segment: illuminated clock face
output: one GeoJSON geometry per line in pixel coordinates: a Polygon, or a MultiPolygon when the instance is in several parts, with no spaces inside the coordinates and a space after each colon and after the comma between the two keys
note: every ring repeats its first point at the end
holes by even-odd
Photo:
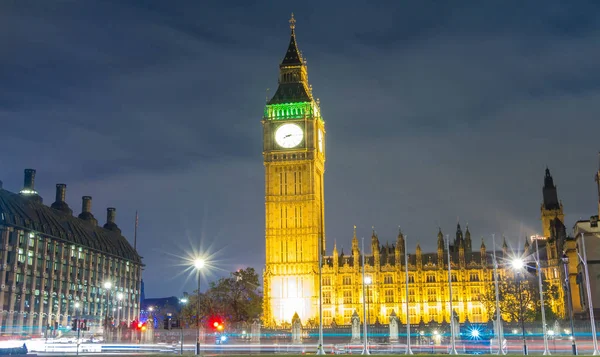
{"type": "Polygon", "coordinates": [[[303,132],[300,126],[293,124],[284,124],[277,129],[275,133],[275,139],[278,145],[284,148],[293,148],[299,145],[303,138],[303,132]]]}
{"type": "Polygon", "coordinates": [[[318,130],[318,148],[320,152],[323,152],[323,134],[322,130],[318,130]]]}

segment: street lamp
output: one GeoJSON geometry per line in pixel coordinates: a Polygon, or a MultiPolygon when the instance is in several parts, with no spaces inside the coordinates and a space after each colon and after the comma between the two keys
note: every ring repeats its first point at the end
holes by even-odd
{"type": "Polygon", "coordinates": [[[584,233],[581,233],[581,238],[583,257],[577,252],[578,256],[585,270],[586,285],[586,289],[588,304],[588,308],[590,317],[591,327],[593,346],[593,356],[600,355],[596,333],[594,310],[592,300],[590,283],[589,272],[587,261],[587,257],[586,253],[584,233]]]}
{"type": "Polygon", "coordinates": [[[108,330],[108,317],[109,303],[110,295],[112,287],[112,282],[110,281],[105,281],[103,285],[103,286],[106,291],[106,295],[105,306],[106,304],[105,313],[105,317],[104,330],[108,330]]]}
{"type": "Polygon", "coordinates": [[[122,305],[123,293],[119,292],[117,295],[117,324],[118,328],[120,325],[120,321],[121,317],[120,314],[120,310],[122,305]]]}
{"type": "Polygon", "coordinates": [[[197,313],[196,311],[197,317],[197,334],[196,351],[196,355],[200,355],[200,294],[201,272],[202,268],[205,266],[205,262],[203,258],[198,258],[194,260],[194,266],[197,272],[198,285],[197,296],[197,313]]]}
{"type": "Polygon", "coordinates": [[[571,331],[572,351],[573,355],[577,355],[577,349],[574,332],[573,311],[572,301],[571,296],[569,278],[569,274],[568,267],[569,259],[565,252],[563,253],[562,260],[564,268],[565,280],[565,291],[567,295],[567,303],[569,312],[571,331]]]}
{"type": "Polygon", "coordinates": [[[447,254],[448,266],[448,279],[449,297],[450,317],[451,339],[451,348],[449,354],[454,355],[458,355],[456,348],[455,325],[453,304],[452,289],[451,261],[450,250],[450,244],[449,235],[446,235],[447,254]]]}
{"type": "Polygon", "coordinates": [[[80,330],[79,313],[79,309],[80,305],[79,302],[76,302],[74,306],[75,307],[76,315],[76,323],[77,333],[76,352],[77,357],[79,354],[80,334],[80,330]]]}
{"type": "Polygon", "coordinates": [[[369,306],[371,293],[370,290],[370,286],[372,282],[372,280],[371,276],[366,276],[365,279],[366,289],[367,293],[366,297],[367,313],[367,324],[370,324],[370,304],[369,306]]]}
{"type": "Polygon", "coordinates": [[[525,265],[523,259],[519,258],[514,258],[511,262],[512,267],[515,272],[515,278],[517,286],[519,299],[521,324],[523,345],[523,354],[527,355],[528,353],[525,334],[524,313],[523,308],[522,294],[521,285],[521,280],[520,278],[523,273],[523,269],[525,265]]]}
{"type": "Polygon", "coordinates": [[[499,301],[499,293],[498,264],[496,254],[495,236],[493,233],[492,237],[493,243],[493,268],[495,288],[496,318],[497,331],[498,347],[498,354],[504,355],[505,353],[503,346],[503,339],[504,341],[501,313],[499,301]]]}
{"type": "Polygon", "coordinates": [[[405,265],[405,286],[406,308],[406,322],[407,336],[407,340],[406,355],[412,355],[413,353],[411,348],[410,339],[410,324],[409,293],[409,277],[408,258],[407,247],[407,236],[405,235],[404,253],[405,265]]]}
{"type": "MultiPolygon", "coordinates": [[[[180,338],[180,355],[183,355],[183,347],[184,341],[183,343],[184,338],[183,329],[183,320],[181,316],[180,316],[179,320],[180,330],[181,335],[180,338]]],[[[180,298],[180,303],[184,305],[187,304],[188,300],[187,298],[182,298],[181,300],[180,298]]]]}
{"type": "Polygon", "coordinates": [[[544,350],[543,355],[550,355],[548,343],[547,327],[546,323],[545,308],[543,292],[542,272],[541,267],[541,263],[539,254],[539,250],[538,239],[535,239],[536,255],[535,261],[537,270],[538,277],[538,281],[540,300],[541,313],[543,330],[543,336],[544,350]]]}
{"type": "Polygon", "coordinates": [[[364,335],[363,348],[362,355],[370,355],[370,352],[368,346],[367,321],[366,322],[367,315],[366,309],[365,278],[365,257],[364,242],[364,238],[362,238],[362,275],[363,305],[363,323],[364,335]]]}

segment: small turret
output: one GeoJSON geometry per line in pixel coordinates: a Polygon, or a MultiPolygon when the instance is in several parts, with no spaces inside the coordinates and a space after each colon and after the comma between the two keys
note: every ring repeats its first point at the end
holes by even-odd
{"type": "Polygon", "coordinates": [[[481,264],[484,268],[487,264],[487,257],[486,248],[483,237],[482,239],[480,248],[481,264]]]}
{"type": "Polygon", "coordinates": [[[332,254],[333,256],[333,268],[335,272],[337,272],[339,268],[339,258],[336,241],[334,241],[334,245],[332,254]]]}
{"type": "Polygon", "coordinates": [[[416,249],[416,258],[415,256],[416,262],[417,270],[421,270],[422,268],[422,251],[420,245],[421,244],[417,244],[416,249]]]}
{"type": "Polygon", "coordinates": [[[399,231],[398,233],[397,240],[395,248],[395,258],[396,264],[398,267],[402,267],[403,263],[403,257],[405,249],[405,243],[404,236],[399,226],[399,231]]]}
{"type": "Polygon", "coordinates": [[[371,247],[374,261],[374,266],[379,266],[380,264],[380,246],[378,238],[374,227],[372,227],[371,247]]]}
{"type": "Polygon", "coordinates": [[[508,246],[506,241],[506,237],[504,236],[503,236],[503,245],[502,243],[503,258],[506,258],[508,255],[508,246]]]}
{"type": "Polygon", "coordinates": [[[356,225],[354,225],[353,235],[352,242],[352,250],[353,262],[353,266],[355,270],[358,270],[360,266],[360,252],[358,244],[358,240],[356,234],[356,225]]]}
{"type": "Polygon", "coordinates": [[[466,253],[472,252],[472,247],[471,234],[469,230],[468,223],[466,227],[465,238],[465,250],[468,252],[466,253]]]}

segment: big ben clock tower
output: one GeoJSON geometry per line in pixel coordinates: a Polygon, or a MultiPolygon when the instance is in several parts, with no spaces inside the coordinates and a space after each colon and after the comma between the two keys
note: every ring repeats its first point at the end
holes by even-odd
{"type": "Polygon", "coordinates": [[[309,318],[318,316],[318,261],[319,239],[324,250],[325,244],[324,199],[325,129],[318,102],[313,97],[311,88],[308,83],[307,67],[297,46],[295,32],[295,21],[293,14],[290,20],[291,36],[287,51],[280,65],[277,91],[267,103],[262,121],[263,129],[263,152],[265,171],[265,209],[266,263],[264,275],[264,323],[270,325],[290,322],[296,313],[304,321],[309,318]]]}

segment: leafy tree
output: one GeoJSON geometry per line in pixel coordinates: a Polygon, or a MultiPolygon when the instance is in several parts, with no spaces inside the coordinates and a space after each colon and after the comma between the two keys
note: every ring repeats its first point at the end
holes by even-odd
{"type": "MultiPolygon", "coordinates": [[[[521,302],[519,298],[519,289],[521,294],[523,309],[523,313],[525,321],[540,321],[541,317],[538,281],[536,275],[529,275],[520,280],[520,289],[514,278],[508,278],[502,279],[498,282],[499,298],[499,303],[502,316],[505,321],[520,321],[521,317],[521,302]]],[[[481,296],[481,302],[487,310],[489,319],[495,319],[496,307],[495,285],[491,280],[481,296]]],[[[557,318],[551,309],[549,302],[558,298],[558,290],[556,286],[551,286],[544,281],[543,285],[546,320],[557,318]]]]}
{"type": "MultiPolygon", "coordinates": [[[[219,316],[230,323],[251,322],[252,319],[259,317],[262,312],[262,293],[260,289],[258,275],[252,267],[239,270],[230,274],[230,276],[209,284],[209,289],[204,293],[200,295],[200,320],[205,321],[207,317],[214,316],[219,316]]],[[[183,318],[191,324],[195,326],[198,295],[196,291],[182,311],[183,318]]]]}

